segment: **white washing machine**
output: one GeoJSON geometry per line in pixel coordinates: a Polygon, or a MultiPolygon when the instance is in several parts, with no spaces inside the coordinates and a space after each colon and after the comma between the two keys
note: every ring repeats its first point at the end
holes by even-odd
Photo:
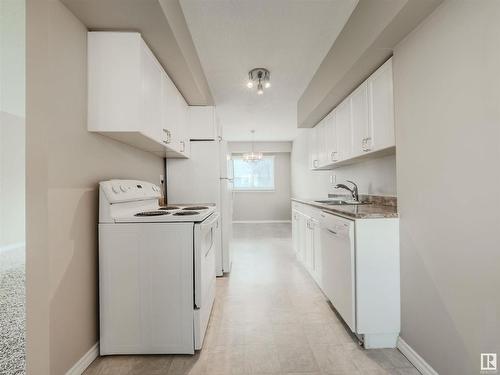
{"type": "Polygon", "coordinates": [[[99,243],[100,340],[100,355],[123,354],[192,354],[201,348],[215,297],[215,284],[216,278],[215,255],[220,245],[220,217],[214,204],[204,204],[159,206],[160,188],[148,182],[129,180],[112,180],[100,182],[99,243]]]}

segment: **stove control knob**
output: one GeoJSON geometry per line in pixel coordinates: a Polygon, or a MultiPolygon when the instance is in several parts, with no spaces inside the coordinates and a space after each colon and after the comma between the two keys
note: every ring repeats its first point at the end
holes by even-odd
{"type": "Polygon", "coordinates": [[[126,192],[126,187],[122,185],[120,185],[120,189],[122,192],[126,192]]]}
{"type": "Polygon", "coordinates": [[[113,193],[118,194],[119,192],[119,191],[118,187],[114,186],[112,186],[112,189],[113,193]]]}

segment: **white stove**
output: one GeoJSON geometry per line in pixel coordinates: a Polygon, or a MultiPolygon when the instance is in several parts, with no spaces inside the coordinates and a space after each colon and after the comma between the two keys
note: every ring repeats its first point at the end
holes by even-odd
{"type": "Polygon", "coordinates": [[[215,204],[185,204],[162,206],[158,205],[161,189],[157,186],[147,182],[131,180],[112,180],[100,182],[99,243],[100,333],[100,355],[121,354],[191,354],[201,348],[215,297],[216,255],[221,246],[220,219],[219,213],[215,204]]]}

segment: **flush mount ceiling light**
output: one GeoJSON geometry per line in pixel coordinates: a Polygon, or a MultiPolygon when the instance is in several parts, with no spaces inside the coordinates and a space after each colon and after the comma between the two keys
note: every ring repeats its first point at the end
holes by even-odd
{"type": "Polygon", "coordinates": [[[268,88],[271,87],[270,78],[270,73],[268,69],[262,68],[256,68],[251,70],[248,74],[248,80],[247,87],[251,89],[256,85],[257,87],[257,94],[261,96],[264,92],[264,88],[268,88]]]}
{"type": "Polygon", "coordinates": [[[263,153],[261,152],[255,152],[254,149],[254,138],[255,130],[251,130],[252,136],[252,149],[250,153],[244,153],[243,155],[243,159],[246,161],[257,161],[262,159],[263,157],[263,153]]]}

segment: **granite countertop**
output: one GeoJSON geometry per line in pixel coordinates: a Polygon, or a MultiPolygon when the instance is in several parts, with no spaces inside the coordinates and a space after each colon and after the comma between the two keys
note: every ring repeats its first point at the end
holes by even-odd
{"type": "MultiPolygon", "coordinates": [[[[359,205],[331,205],[315,202],[315,200],[309,199],[292,198],[293,201],[309,205],[337,215],[351,219],[362,219],[385,218],[398,218],[399,216],[397,209],[397,203],[396,198],[388,197],[371,196],[365,195],[367,196],[360,196],[360,201],[368,201],[368,203],[359,205]]],[[[316,200],[326,200],[324,198],[316,200]]]]}

